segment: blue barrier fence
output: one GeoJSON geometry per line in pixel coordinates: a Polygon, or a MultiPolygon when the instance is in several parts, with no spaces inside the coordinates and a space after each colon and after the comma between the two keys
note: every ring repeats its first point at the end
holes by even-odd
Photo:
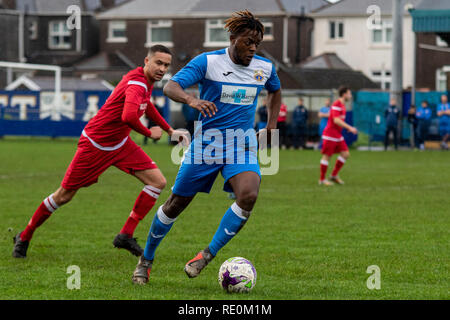
{"type": "MultiPolygon", "coordinates": [[[[78,137],[86,124],[96,113],[103,105],[111,92],[109,91],[80,91],[62,92],[61,102],[56,110],[53,105],[54,93],[42,91],[0,91],[0,136],[9,135],[29,135],[59,137],[78,137]]],[[[162,110],[162,114],[167,121],[170,122],[170,115],[167,98],[163,96],[162,90],[154,90],[153,95],[159,99],[162,110]]]]}
{"type": "MultiPolygon", "coordinates": [[[[354,97],[353,106],[353,113],[355,126],[361,131],[369,135],[373,141],[380,141],[384,140],[386,128],[385,111],[389,105],[389,92],[370,92],[360,91],[352,93],[354,97]]],[[[418,107],[425,99],[431,109],[433,117],[429,131],[430,137],[438,137],[438,120],[436,112],[437,106],[440,102],[441,95],[445,94],[449,95],[450,92],[416,92],[415,99],[415,105],[418,107]]],[[[411,105],[411,92],[404,92],[403,97],[402,114],[403,118],[402,123],[402,139],[408,139],[410,135],[410,126],[407,120],[408,111],[411,105]]]]}

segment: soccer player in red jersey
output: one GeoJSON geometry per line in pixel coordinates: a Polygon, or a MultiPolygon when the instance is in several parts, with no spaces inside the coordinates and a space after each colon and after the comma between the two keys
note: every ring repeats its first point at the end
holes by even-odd
{"type": "Polygon", "coordinates": [[[57,209],[70,201],[81,187],[87,187],[97,182],[100,175],[110,166],[114,166],[121,170],[138,178],[145,186],[137,198],[131,213],[122,229],[113,241],[113,245],[118,248],[123,248],[138,256],[142,255],[143,250],[132,236],[140,220],[142,220],[154,205],[160,193],[166,184],[166,179],[153,161],[129,136],[132,129],[145,136],[156,140],[161,138],[163,128],[169,135],[181,133],[172,129],[168,123],[164,120],[150,101],[153,86],[155,82],[161,80],[171,64],[172,56],[170,50],[161,45],[156,45],[150,48],[147,56],[144,61],[144,67],[139,67],[131,71],[124,76],[95,117],[91,119],[85,127],[79,140],[76,153],[66,172],[60,187],[40,204],[25,229],[14,237],[14,247],[12,255],[17,258],[25,258],[28,246],[35,230],[57,209]],[[140,118],[144,113],[158,125],[149,129],[140,122],[140,118]]]}
{"type": "Polygon", "coordinates": [[[339,99],[334,102],[331,107],[330,114],[327,125],[324,130],[322,136],[323,145],[322,150],[322,158],[320,164],[320,177],[319,184],[328,186],[332,185],[332,182],[339,184],[345,184],[337,175],[350,155],[347,145],[342,134],[342,129],[344,128],[353,134],[357,134],[357,129],[345,122],[346,109],[345,108],[345,103],[352,99],[351,89],[345,87],[341,87],[338,92],[339,94],[339,99]],[[339,154],[333,171],[330,178],[331,182],[325,178],[329,162],[333,154],[339,154]]]}

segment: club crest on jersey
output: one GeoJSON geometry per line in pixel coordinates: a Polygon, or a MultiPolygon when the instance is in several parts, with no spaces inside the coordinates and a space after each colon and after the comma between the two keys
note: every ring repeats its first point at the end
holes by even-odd
{"type": "Polygon", "coordinates": [[[146,110],[147,106],[147,103],[142,103],[144,104],[140,104],[140,110],[146,110]]]}
{"type": "Polygon", "coordinates": [[[254,79],[259,82],[263,81],[264,77],[263,70],[255,70],[254,73],[254,79]]]}

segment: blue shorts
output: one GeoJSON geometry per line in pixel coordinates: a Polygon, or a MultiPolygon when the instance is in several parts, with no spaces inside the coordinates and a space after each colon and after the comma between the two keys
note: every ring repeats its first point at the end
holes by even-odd
{"type": "Polygon", "coordinates": [[[224,185],[223,190],[227,192],[233,192],[230,184],[229,183],[229,179],[240,173],[249,171],[257,173],[261,179],[260,167],[258,163],[233,163],[213,163],[209,164],[205,163],[196,164],[192,162],[187,163],[183,161],[176,178],[175,183],[172,189],[173,193],[180,196],[189,197],[193,196],[199,192],[209,193],[219,172],[221,172],[224,179],[224,185]]]}
{"type": "Polygon", "coordinates": [[[450,123],[446,122],[440,122],[439,125],[439,133],[441,137],[446,136],[444,135],[450,134],[450,123]]]}

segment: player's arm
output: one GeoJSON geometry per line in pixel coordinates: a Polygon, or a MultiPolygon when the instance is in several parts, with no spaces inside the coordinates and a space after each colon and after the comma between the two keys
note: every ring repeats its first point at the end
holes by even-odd
{"type": "Polygon", "coordinates": [[[138,85],[129,85],[125,93],[125,100],[121,120],[137,132],[143,135],[151,138],[156,140],[160,138],[162,133],[160,127],[153,127],[151,131],[143,125],[139,119],[138,112],[140,105],[137,101],[141,101],[141,97],[145,94],[145,89],[138,85]]]}
{"type": "Polygon", "coordinates": [[[272,129],[276,129],[277,127],[277,119],[280,111],[281,103],[281,89],[278,89],[277,91],[271,92],[268,93],[267,102],[267,113],[268,117],[266,129],[269,131],[272,129]]]}
{"type": "Polygon", "coordinates": [[[164,87],[163,91],[166,96],[175,101],[186,104],[195,109],[199,111],[205,117],[207,116],[212,117],[218,110],[214,103],[206,100],[198,99],[187,94],[179,84],[173,80],[169,80],[164,87]]]}
{"type": "Polygon", "coordinates": [[[330,114],[328,113],[320,112],[319,110],[318,117],[321,118],[328,118],[330,114]]]}
{"type": "Polygon", "coordinates": [[[343,120],[339,117],[334,117],[333,120],[335,124],[345,129],[354,134],[357,134],[358,132],[358,130],[354,127],[348,124],[343,120]]]}

